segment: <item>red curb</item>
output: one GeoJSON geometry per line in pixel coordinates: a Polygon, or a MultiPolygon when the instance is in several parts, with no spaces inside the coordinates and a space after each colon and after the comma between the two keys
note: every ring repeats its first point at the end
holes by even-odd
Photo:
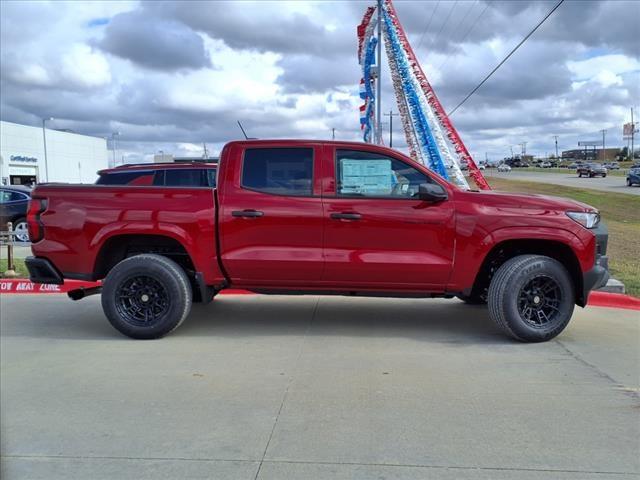
{"type": "Polygon", "coordinates": [[[597,291],[593,291],[589,296],[588,302],[588,306],[592,306],[616,308],[634,310],[640,310],[640,299],[624,294],[597,291]]]}
{"type": "MultiPolygon", "coordinates": [[[[26,279],[0,279],[0,293],[5,294],[35,294],[58,293],[65,293],[82,287],[87,288],[98,286],[100,282],[90,282],[74,280],[66,280],[63,285],[39,284],[35,284],[26,279]]],[[[598,291],[594,291],[589,295],[588,306],[616,308],[634,310],[640,310],[640,299],[628,295],[598,291]]],[[[221,295],[254,295],[254,292],[240,289],[226,289],[221,292],[221,295]]]]}

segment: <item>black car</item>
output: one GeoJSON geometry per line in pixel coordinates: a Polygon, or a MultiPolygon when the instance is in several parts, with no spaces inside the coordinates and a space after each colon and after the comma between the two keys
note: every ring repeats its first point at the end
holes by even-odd
{"type": "Polygon", "coordinates": [[[627,182],[627,186],[640,185],[640,167],[636,167],[638,168],[633,168],[628,172],[626,182],[627,182]]]}
{"type": "Polygon", "coordinates": [[[12,222],[13,226],[13,231],[16,233],[15,240],[22,242],[28,242],[29,240],[27,228],[26,217],[29,201],[31,197],[31,189],[27,187],[15,185],[16,186],[0,186],[0,230],[6,230],[6,226],[7,222],[12,222]]]}
{"type": "Polygon", "coordinates": [[[585,176],[591,178],[598,176],[602,176],[603,178],[607,176],[607,169],[600,164],[596,163],[587,163],[589,164],[584,164],[577,167],[577,173],[579,177],[585,176]]]}

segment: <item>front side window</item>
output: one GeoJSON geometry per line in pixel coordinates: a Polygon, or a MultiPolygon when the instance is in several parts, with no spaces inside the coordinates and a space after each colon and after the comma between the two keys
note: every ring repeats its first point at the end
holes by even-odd
{"type": "Polygon", "coordinates": [[[433,183],[431,178],[413,167],[399,160],[379,154],[364,151],[346,150],[337,150],[336,161],[337,195],[351,197],[402,198],[414,198],[418,193],[420,184],[433,183]]]}
{"type": "Polygon", "coordinates": [[[256,149],[246,149],[243,162],[241,186],[245,188],[278,195],[295,196],[311,196],[313,179],[313,148],[254,148],[256,149]]]}

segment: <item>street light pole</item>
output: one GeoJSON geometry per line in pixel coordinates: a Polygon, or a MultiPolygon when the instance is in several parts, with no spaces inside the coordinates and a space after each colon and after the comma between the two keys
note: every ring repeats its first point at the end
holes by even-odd
{"type": "Polygon", "coordinates": [[[558,154],[558,137],[559,136],[555,135],[553,137],[555,140],[555,153],[556,161],[560,160],[559,159],[558,154]]]}
{"type": "Polygon", "coordinates": [[[603,141],[602,156],[602,160],[605,161],[606,161],[606,157],[605,142],[605,138],[607,130],[605,129],[603,129],[602,131],[601,129],[603,141]]]}
{"type": "Polygon", "coordinates": [[[116,165],[116,136],[118,136],[122,134],[118,131],[114,132],[113,131],[111,135],[112,141],[112,145],[113,163],[113,167],[117,166],[116,165]]]}
{"type": "Polygon", "coordinates": [[[47,146],[46,143],[46,130],[45,125],[47,121],[49,121],[53,120],[53,117],[49,117],[47,118],[43,118],[42,120],[43,142],[44,149],[45,171],[45,178],[47,183],[49,181],[48,164],[47,146]]]}

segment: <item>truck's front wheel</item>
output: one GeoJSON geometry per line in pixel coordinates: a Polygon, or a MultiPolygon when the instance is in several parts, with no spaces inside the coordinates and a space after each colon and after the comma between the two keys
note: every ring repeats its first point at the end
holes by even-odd
{"type": "Polygon", "coordinates": [[[562,264],[551,258],[539,255],[520,255],[507,261],[498,269],[491,282],[488,292],[488,306],[490,316],[503,331],[517,340],[528,342],[538,342],[550,340],[563,331],[572,316],[575,300],[574,288],[569,274],[562,264]]]}
{"type": "Polygon", "coordinates": [[[102,297],[103,309],[110,323],[119,331],[125,335],[137,339],[149,339],[160,338],[178,327],[190,312],[192,295],[190,283],[183,269],[173,261],[163,256],[151,254],[142,254],[127,258],[116,265],[108,274],[103,284],[102,297]]]}

